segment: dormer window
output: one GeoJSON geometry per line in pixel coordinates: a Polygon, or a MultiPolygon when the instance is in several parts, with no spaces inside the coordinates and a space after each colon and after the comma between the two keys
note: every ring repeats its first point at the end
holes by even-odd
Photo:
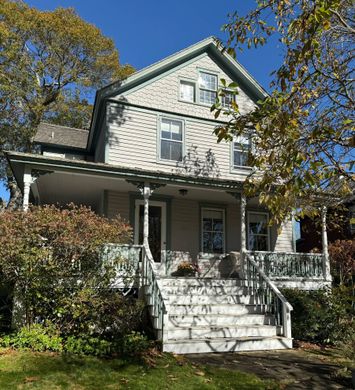
{"type": "Polygon", "coordinates": [[[250,150],[250,140],[248,137],[244,136],[239,136],[234,139],[233,144],[233,151],[232,155],[233,161],[232,166],[235,170],[239,167],[248,167],[248,158],[250,150]]]}
{"type": "Polygon", "coordinates": [[[200,71],[199,76],[199,102],[203,104],[210,105],[214,104],[217,96],[218,83],[218,79],[217,75],[211,73],[200,71]]]}
{"type": "Polygon", "coordinates": [[[195,83],[187,81],[181,80],[180,83],[180,100],[182,100],[188,102],[195,102],[195,83]]]}

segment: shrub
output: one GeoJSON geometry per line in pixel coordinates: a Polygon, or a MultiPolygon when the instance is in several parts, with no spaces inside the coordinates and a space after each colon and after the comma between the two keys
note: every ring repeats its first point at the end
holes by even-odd
{"type": "Polygon", "coordinates": [[[351,293],[345,286],[328,290],[306,291],[294,289],[287,289],[283,290],[287,298],[292,305],[294,309],[292,313],[292,332],[295,339],[318,343],[331,344],[335,344],[347,340],[355,330],[352,316],[351,293]]]}
{"type": "Polygon", "coordinates": [[[96,337],[88,337],[90,336],[84,337],[85,336],[79,337],[69,336],[65,342],[64,347],[65,352],[81,355],[106,356],[111,355],[114,349],[113,343],[107,340],[96,337]]]}
{"type": "Polygon", "coordinates": [[[19,349],[29,349],[33,351],[41,352],[46,351],[51,351],[58,352],[62,351],[62,339],[60,336],[58,331],[52,326],[45,326],[38,324],[34,324],[29,328],[25,327],[21,328],[17,334],[11,335],[6,335],[0,339],[0,345],[3,347],[11,347],[19,349]]]}
{"type": "Polygon", "coordinates": [[[141,334],[142,333],[135,332],[131,332],[131,333],[124,335],[121,342],[121,348],[120,348],[122,356],[137,356],[148,349],[150,345],[150,343],[146,336],[141,334]]]}
{"type": "Polygon", "coordinates": [[[195,276],[196,273],[200,272],[197,264],[191,263],[187,261],[182,261],[178,266],[176,271],[171,275],[176,276],[195,276]]]}
{"type": "Polygon", "coordinates": [[[117,266],[121,259],[113,259],[109,262],[103,262],[102,249],[107,242],[118,243],[128,243],[131,238],[131,228],[119,218],[111,221],[97,215],[87,207],[70,205],[63,209],[52,206],[34,207],[26,213],[19,211],[3,211],[0,220],[0,271],[9,283],[15,285],[14,295],[18,298],[14,307],[22,309],[16,319],[20,325],[30,326],[34,323],[48,321],[53,322],[63,334],[85,332],[91,327],[100,328],[106,314],[119,310],[125,304],[121,301],[117,292],[113,292],[112,287],[120,272],[117,266]],[[108,308],[104,300],[113,298],[115,304],[108,308]]]}

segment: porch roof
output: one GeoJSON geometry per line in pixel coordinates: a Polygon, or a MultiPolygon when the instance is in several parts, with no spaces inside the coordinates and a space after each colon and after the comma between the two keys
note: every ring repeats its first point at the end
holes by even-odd
{"type": "Polygon", "coordinates": [[[202,177],[196,177],[175,173],[168,173],[160,171],[151,171],[138,168],[130,168],[122,166],[79,160],[75,160],[45,156],[37,154],[6,151],[4,153],[10,165],[20,189],[23,190],[23,176],[26,166],[35,171],[54,172],[68,172],[72,173],[120,178],[141,181],[151,181],[162,184],[194,185],[224,190],[228,190],[241,191],[243,187],[243,182],[233,180],[226,180],[218,178],[202,177]]]}

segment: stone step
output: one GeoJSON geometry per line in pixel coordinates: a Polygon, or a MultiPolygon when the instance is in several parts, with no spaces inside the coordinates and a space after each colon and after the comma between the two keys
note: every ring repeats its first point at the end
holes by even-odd
{"type": "Polygon", "coordinates": [[[194,326],[196,327],[188,326],[169,326],[164,329],[165,338],[168,340],[195,339],[204,339],[227,338],[250,337],[271,337],[276,336],[276,327],[268,325],[246,325],[230,327],[230,326],[222,325],[220,326],[194,326]]]}
{"type": "Polygon", "coordinates": [[[181,295],[167,295],[168,300],[170,304],[188,305],[195,304],[205,305],[214,304],[228,304],[232,305],[237,304],[246,304],[250,305],[252,304],[256,304],[256,297],[249,295],[186,295],[179,294],[181,295]]]}
{"type": "Polygon", "coordinates": [[[185,277],[175,277],[173,278],[163,277],[159,279],[163,287],[164,286],[184,286],[188,287],[193,286],[244,286],[245,284],[243,280],[232,278],[228,279],[224,278],[207,278],[185,277]]]}
{"type": "Polygon", "coordinates": [[[274,317],[260,314],[243,314],[239,315],[229,314],[217,314],[191,315],[169,315],[168,320],[168,324],[176,326],[184,326],[188,325],[193,326],[204,326],[209,325],[214,326],[219,325],[226,324],[230,326],[241,325],[274,325],[275,322],[274,317]]]}
{"type": "Polygon", "coordinates": [[[214,304],[174,304],[169,307],[169,315],[198,315],[213,314],[218,315],[225,314],[232,315],[255,314],[264,314],[264,309],[259,306],[251,304],[252,305],[242,304],[223,304],[218,303],[214,304]]]}
{"type": "Polygon", "coordinates": [[[247,288],[239,286],[235,286],[203,285],[194,285],[190,286],[178,285],[171,286],[164,286],[164,293],[172,295],[190,294],[193,295],[247,295],[247,288]]]}
{"type": "Polygon", "coordinates": [[[275,337],[251,337],[229,338],[203,339],[204,338],[192,340],[189,339],[185,340],[169,340],[163,343],[163,352],[171,352],[177,354],[204,353],[223,352],[253,351],[287,349],[292,348],[292,339],[277,336],[275,337]]]}

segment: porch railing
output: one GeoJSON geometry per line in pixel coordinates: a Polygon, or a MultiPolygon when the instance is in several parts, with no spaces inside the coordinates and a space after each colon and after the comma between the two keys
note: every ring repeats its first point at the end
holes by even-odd
{"type": "Polygon", "coordinates": [[[324,278],[324,257],[322,254],[314,253],[303,253],[281,252],[263,252],[248,252],[249,254],[268,277],[275,279],[299,278],[308,279],[315,279],[324,278]]]}
{"type": "Polygon", "coordinates": [[[255,304],[261,308],[261,312],[267,314],[272,315],[275,319],[275,325],[281,328],[281,332],[284,337],[291,338],[291,312],[293,309],[290,303],[286,299],[273,282],[269,278],[253,258],[250,253],[245,253],[245,271],[246,275],[245,282],[250,294],[254,296],[256,301],[255,304]]]}
{"type": "Polygon", "coordinates": [[[151,316],[153,320],[153,326],[157,331],[157,339],[163,341],[165,335],[166,337],[166,331],[164,335],[164,326],[167,322],[168,308],[168,298],[163,295],[163,291],[159,277],[155,270],[155,266],[152,254],[148,245],[144,244],[143,246],[142,267],[142,286],[147,304],[149,308],[151,316]]]}

